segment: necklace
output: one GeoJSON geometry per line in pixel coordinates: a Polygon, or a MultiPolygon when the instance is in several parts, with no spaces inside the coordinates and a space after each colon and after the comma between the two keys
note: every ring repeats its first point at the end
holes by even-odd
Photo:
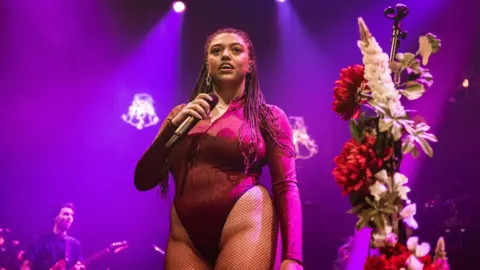
{"type": "Polygon", "coordinates": [[[218,104],[214,107],[217,109],[223,109],[221,110],[226,109],[227,109],[229,105],[223,105],[223,106],[218,104]]]}

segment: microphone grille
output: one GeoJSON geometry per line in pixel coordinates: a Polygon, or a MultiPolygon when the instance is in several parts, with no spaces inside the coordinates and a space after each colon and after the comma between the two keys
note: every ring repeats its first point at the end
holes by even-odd
{"type": "Polygon", "coordinates": [[[213,92],[208,95],[212,98],[212,101],[208,101],[209,105],[210,105],[210,109],[213,109],[217,104],[219,100],[218,96],[214,93],[213,92]]]}

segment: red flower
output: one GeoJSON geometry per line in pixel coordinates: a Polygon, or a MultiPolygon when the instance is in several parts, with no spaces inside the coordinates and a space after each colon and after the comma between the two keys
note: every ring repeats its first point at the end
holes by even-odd
{"type": "MultiPolygon", "coordinates": [[[[394,247],[390,246],[381,247],[380,249],[380,253],[385,255],[388,259],[389,258],[393,256],[396,256],[409,253],[408,252],[408,251],[405,246],[400,243],[396,243],[394,247]]],[[[411,254],[407,254],[409,255],[411,254]]]]}
{"type": "Polygon", "coordinates": [[[343,120],[349,120],[353,117],[354,118],[358,118],[360,111],[360,105],[362,102],[358,95],[360,89],[366,88],[366,80],[364,77],[364,65],[354,65],[348,67],[341,70],[340,77],[335,83],[334,92],[334,100],[332,105],[334,112],[341,116],[343,120]]]}
{"type": "Polygon", "coordinates": [[[428,255],[421,257],[417,258],[424,266],[429,265],[433,264],[432,263],[432,257],[429,255],[428,255]]]}
{"type": "Polygon", "coordinates": [[[383,159],[377,156],[374,149],[376,137],[367,133],[362,144],[359,144],[354,138],[345,143],[341,154],[335,157],[334,162],[336,163],[336,167],[333,172],[333,175],[336,182],[343,190],[341,195],[346,195],[354,191],[368,191],[368,189],[374,182],[374,174],[379,171],[383,164],[383,160],[391,157],[392,149],[390,148],[386,150],[388,152],[383,159]]]}
{"type": "Polygon", "coordinates": [[[378,256],[368,257],[365,265],[363,269],[371,269],[394,270],[398,270],[406,267],[407,260],[411,254],[411,252],[407,250],[405,246],[401,244],[397,243],[394,247],[384,247],[379,250],[381,255],[382,256],[378,256]]]}
{"type": "Polygon", "coordinates": [[[367,257],[366,262],[364,266],[364,270],[383,270],[387,269],[388,264],[386,259],[385,256],[381,255],[383,256],[377,256],[367,257]]]}
{"type": "Polygon", "coordinates": [[[395,255],[389,258],[388,263],[388,268],[386,269],[397,270],[403,268],[405,268],[407,260],[410,255],[410,253],[406,252],[408,253],[404,253],[396,255],[395,255]]]}

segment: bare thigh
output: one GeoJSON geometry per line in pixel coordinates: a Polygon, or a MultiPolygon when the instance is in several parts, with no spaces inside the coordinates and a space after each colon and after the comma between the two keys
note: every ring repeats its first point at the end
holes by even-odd
{"type": "Polygon", "coordinates": [[[194,247],[176,212],[175,208],[172,204],[171,215],[171,220],[170,233],[166,252],[165,265],[165,270],[209,270],[213,268],[205,261],[201,257],[194,247]]]}
{"type": "Polygon", "coordinates": [[[220,244],[220,253],[215,266],[215,270],[243,270],[247,269],[252,270],[268,270],[275,269],[279,266],[281,250],[279,238],[277,218],[274,209],[272,200],[266,189],[262,186],[255,186],[248,191],[239,199],[230,213],[223,229],[220,244]]]}

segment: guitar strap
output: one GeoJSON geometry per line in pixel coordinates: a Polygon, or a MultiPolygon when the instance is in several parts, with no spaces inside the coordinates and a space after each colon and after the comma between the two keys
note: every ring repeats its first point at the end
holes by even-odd
{"type": "Polygon", "coordinates": [[[67,237],[69,236],[65,237],[65,260],[67,264],[68,267],[70,264],[69,260],[71,259],[71,255],[70,257],[71,251],[71,241],[69,241],[69,237],[67,237]]]}

